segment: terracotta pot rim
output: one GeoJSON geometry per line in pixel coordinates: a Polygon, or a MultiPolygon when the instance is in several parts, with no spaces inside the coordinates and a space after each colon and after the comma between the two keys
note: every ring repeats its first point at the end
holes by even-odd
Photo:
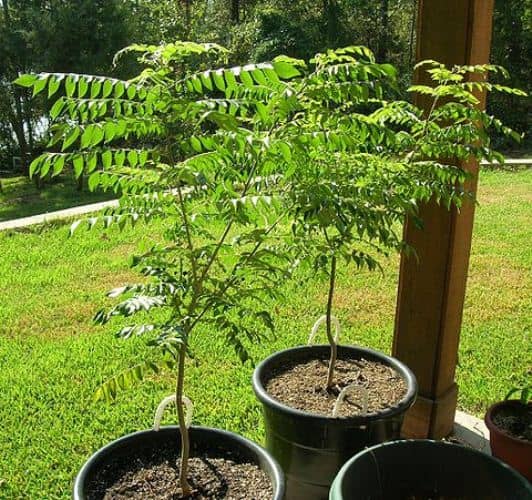
{"type": "Polygon", "coordinates": [[[485,414],[484,421],[489,431],[503,436],[506,439],[517,444],[523,445],[527,445],[532,447],[532,442],[523,439],[519,439],[505,432],[498,427],[494,422],[492,417],[497,410],[501,408],[506,407],[516,406],[517,404],[522,405],[522,403],[518,400],[504,400],[495,403],[491,405],[488,409],[485,414]]]}

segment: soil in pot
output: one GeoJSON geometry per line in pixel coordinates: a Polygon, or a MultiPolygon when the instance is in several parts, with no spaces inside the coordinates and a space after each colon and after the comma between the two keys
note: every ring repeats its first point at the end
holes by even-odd
{"type": "MultiPolygon", "coordinates": [[[[275,399],[292,408],[320,415],[330,416],[340,391],[345,387],[352,384],[356,384],[367,390],[368,399],[366,412],[370,413],[377,412],[395,405],[404,398],[407,392],[407,385],[404,379],[391,367],[373,360],[359,359],[338,359],[335,366],[334,385],[330,390],[326,388],[327,373],[329,360],[325,358],[314,359],[310,358],[306,360],[291,360],[282,365],[275,368],[266,384],[266,390],[275,399]]],[[[360,415],[363,410],[359,392],[346,397],[338,412],[338,417],[349,417],[360,415]]]]}
{"type": "MultiPolygon", "coordinates": [[[[169,444],[153,449],[138,449],[133,456],[121,458],[105,466],[97,478],[93,479],[89,485],[88,500],[134,499],[153,500],[175,500],[183,498],[178,491],[178,481],[179,461],[175,445],[169,444]]],[[[212,499],[243,499],[270,500],[273,496],[273,489],[269,477],[255,464],[245,463],[237,455],[228,453],[223,456],[211,457],[201,456],[191,458],[189,462],[189,481],[194,493],[186,498],[191,500],[212,499]]]]}
{"type": "Polygon", "coordinates": [[[509,405],[505,406],[502,406],[495,411],[492,416],[492,421],[501,431],[514,438],[530,442],[532,442],[532,405],[509,405]]]}
{"type": "Polygon", "coordinates": [[[267,448],[283,469],[286,479],[285,498],[292,500],[327,500],[332,481],[344,463],[355,454],[367,446],[399,438],[404,415],[415,399],[417,384],[411,371],[400,361],[369,349],[342,345],[338,346],[338,362],[333,381],[337,385],[329,394],[325,389],[330,348],[329,344],[295,347],[275,353],[258,365],[253,376],[253,386],[256,394],[263,406],[263,410],[267,448]],[[366,376],[370,402],[368,410],[364,412],[360,405],[364,405],[365,394],[361,391],[353,391],[348,403],[340,405],[340,418],[332,418],[332,412],[339,391],[344,386],[358,380],[359,373],[365,365],[371,372],[380,371],[382,376],[382,389],[390,394],[389,386],[397,382],[399,389],[390,393],[395,396],[388,399],[374,391],[374,377],[366,376]],[[319,365],[319,371],[314,383],[299,374],[290,376],[290,372],[298,366],[303,366],[313,361],[319,365]],[[309,394],[325,401],[325,405],[322,410],[308,409],[309,394]],[[286,400],[297,394],[301,396],[300,403],[286,400]],[[278,381],[285,374],[295,382],[278,381]],[[278,382],[279,392],[271,389],[278,382]],[[291,383],[302,385],[290,388],[291,383]],[[303,389],[311,392],[301,395],[303,389]]]}

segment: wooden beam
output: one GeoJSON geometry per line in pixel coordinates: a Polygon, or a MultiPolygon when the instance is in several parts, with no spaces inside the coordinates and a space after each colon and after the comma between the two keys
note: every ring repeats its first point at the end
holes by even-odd
{"type": "MultiPolygon", "coordinates": [[[[393,351],[394,356],[407,363],[416,375],[419,385],[419,399],[406,416],[403,428],[404,437],[421,437],[442,438],[452,431],[458,391],[454,380],[470,251],[474,212],[474,203],[466,203],[459,213],[455,210],[449,211],[433,203],[428,203],[420,209],[425,228],[421,231],[408,221],[405,225],[405,239],[416,248],[419,260],[402,256],[401,261],[393,351]]],[[[448,64],[482,64],[488,62],[491,39],[493,0],[419,0],[418,18],[417,60],[432,59],[448,64]]],[[[476,192],[478,164],[473,162],[462,165],[474,175],[468,187],[472,192],[476,192]]],[[[429,83],[425,72],[415,75],[418,83],[429,83]]],[[[417,104],[424,108],[423,98],[418,98],[417,104]]],[[[483,107],[485,103],[485,97],[480,95],[483,107]]]]}

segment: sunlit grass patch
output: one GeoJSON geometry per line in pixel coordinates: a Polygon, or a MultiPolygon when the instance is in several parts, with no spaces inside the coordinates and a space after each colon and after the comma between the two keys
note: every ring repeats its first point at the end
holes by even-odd
{"type": "MultiPolygon", "coordinates": [[[[84,460],[97,448],[120,435],[150,426],[157,402],[174,390],[173,374],[166,372],[148,377],[144,383],[121,394],[113,404],[91,404],[92,392],[103,380],[144,359],[147,352],[142,337],[123,342],[113,336],[118,324],[96,327],[90,320],[98,308],[114,303],[104,295],[111,288],[139,278],[128,266],[130,252],[149,248],[157,238],[162,223],[106,233],[82,231],[68,239],[68,226],[57,225],[18,232],[0,233],[0,419],[3,429],[0,435],[0,498],[70,498],[72,479],[84,460]]],[[[532,319],[532,224],[532,170],[513,172],[483,172],[481,179],[457,372],[460,408],[480,416],[488,404],[504,395],[509,387],[523,379],[532,359],[531,325],[532,319]]],[[[215,330],[205,327],[192,343],[199,365],[189,361],[185,391],[196,403],[195,423],[230,429],[262,442],[263,434],[260,410],[250,385],[251,365],[242,366],[215,330]]],[[[335,313],[342,321],[344,341],[391,352],[397,282],[398,260],[395,256],[384,264],[385,273],[358,273],[352,268],[341,271],[335,303],[335,313]]],[[[305,343],[314,320],[325,312],[325,284],[318,275],[303,286],[299,283],[288,284],[286,300],[270,304],[277,322],[277,336],[273,341],[251,347],[252,356],[258,361],[277,349],[305,343]]],[[[164,421],[173,422],[170,411],[164,421]]]]}

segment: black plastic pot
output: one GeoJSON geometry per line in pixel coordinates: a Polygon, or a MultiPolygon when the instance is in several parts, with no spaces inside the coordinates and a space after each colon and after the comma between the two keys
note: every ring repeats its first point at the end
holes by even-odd
{"type": "Polygon", "coordinates": [[[399,438],[405,412],[414,402],[417,391],[417,383],[411,371],[400,361],[372,350],[356,347],[338,346],[338,359],[364,359],[380,362],[395,369],[406,382],[408,388],[406,396],[395,406],[381,412],[348,418],[336,418],[321,416],[291,408],[272,398],[267,392],[265,387],[272,370],[294,360],[327,357],[330,351],[329,345],[315,345],[298,347],[279,352],[264,360],[256,369],[253,376],[253,385],[256,395],[263,405],[267,448],[277,460],[285,472],[286,480],[286,499],[291,500],[327,499],[330,486],[339,470],[347,460],[367,446],[399,438]]]}
{"type": "MultiPolygon", "coordinates": [[[[189,428],[191,444],[191,457],[207,452],[211,456],[223,456],[228,452],[235,454],[245,461],[256,464],[270,477],[274,493],[273,500],[283,500],[285,488],[283,472],[278,464],[267,451],[255,443],[236,434],[224,430],[201,427],[193,427],[189,428]]],[[[73,493],[73,500],[85,500],[87,496],[87,488],[93,478],[98,476],[104,466],[120,457],[126,456],[133,459],[137,450],[161,447],[162,444],[175,443],[177,459],[180,447],[180,435],[178,426],[166,426],[157,431],[151,430],[139,431],[120,438],[105,446],[92,455],[79,472],[75,481],[73,493]]]]}
{"type": "Polygon", "coordinates": [[[344,465],[334,481],[330,494],[330,500],[398,500],[414,498],[477,500],[532,500],[532,487],[527,480],[503,462],[482,452],[447,442],[424,440],[404,440],[374,446],[357,454],[344,465]]]}

